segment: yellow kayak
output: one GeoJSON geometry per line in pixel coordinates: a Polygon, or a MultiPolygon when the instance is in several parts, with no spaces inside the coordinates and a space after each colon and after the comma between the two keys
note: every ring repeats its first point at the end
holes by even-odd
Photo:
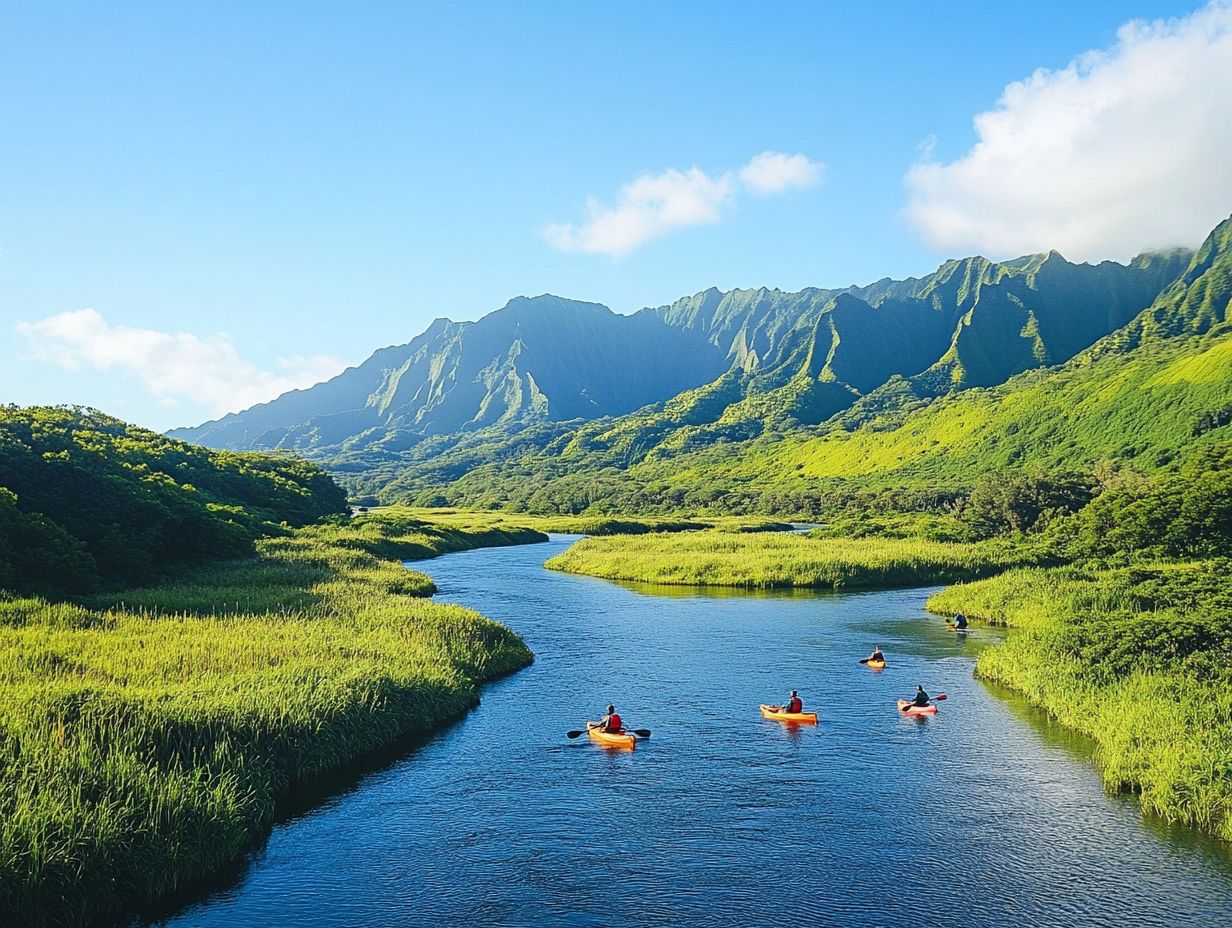
{"type": "Polygon", "coordinates": [[[814,712],[788,713],[777,706],[763,705],[759,707],[763,717],[778,721],[795,723],[814,724],[818,722],[818,714],[814,712]]]}
{"type": "Polygon", "coordinates": [[[867,666],[871,669],[880,670],[885,668],[886,664],[885,660],[870,660],[867,661],[867,666]]]}
{"type": "Polygon", "coordinates": [[[635,736],[626,732],[606,732],[597,727],[597,723],[587,721],[588,737],[593,741],[607,747],[631,749],[635,746],[637,740],[635,736]]]}

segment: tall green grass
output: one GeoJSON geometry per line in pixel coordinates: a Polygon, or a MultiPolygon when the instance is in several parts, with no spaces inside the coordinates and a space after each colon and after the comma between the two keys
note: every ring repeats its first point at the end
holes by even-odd
{"type": "Polygon", "coordinates": [[[1103,778],[1109,789],[1138,792],[1144,808],[1167,819],[1192,824],[1232,841],[1232,583],[1228,581],[1230,561],[1163,565],[1106,571],[1080,567],[1013,571],[991,579],[951,587],[930,599],[928,608],[943,615],[958,612],[1016,629],[1002,645],[982,652],[976,675],[1016,689],[1069,727],[1095,740],[1103,778]]]}
{"type": "Polygon", "coordinates": [[[469,610],[425,601],[432,582],[397,562],[460,548],[538,540],[537,531],[441,528],[401,518],[369,517],[348,525],[314,526],[259,543],[258,557],[184,573],[175,582],[75,604],[0,597],[0,922],[8,925],[77,924],[105,919],[187,887],[236,858],[270,825],[278,804],[300,786],[368,752],[457,716],[475,703],[478,684],[528,664],[532,656],[515,634],[469,610]]]}
{"type": "Polygon", "coordinates": [[[462,508],[419,508],[394,506],[375,509],[374,513],[397,513],[443,526],[465,528],[469,530],[488,529],[531,529],[546,532],[599,536],[686,532],[710,529],[738,533],[777,532],[790,530],[791,525],[781,521],[756,517],[720,516],[688,517],[629,516],[619,515],[545,515],[497,510],[474,510],[462,508]]]}
{"type": "Polygon", "coordinates": [[[1000,539],[987,542],[962,544],[916,539],[865,538],[861,539],[820,538],[797,534],[738,534],[707,532],[667,536],[587,538],[547,562],[548,568],[609,579],[680,585],[703,585],[754,588],[812,587],[834,589],[940,583],[992,574],[1016,566],[1040,561],[1040,554],[1024,543],[1000,539]]]}

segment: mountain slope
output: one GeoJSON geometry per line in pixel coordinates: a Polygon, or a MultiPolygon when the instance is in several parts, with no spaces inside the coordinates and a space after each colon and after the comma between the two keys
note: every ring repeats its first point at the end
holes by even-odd
{"type": "Polygon", "coordinates": [[[517,299],[475,323],[457,323],[439,319],[409,344],[383,349],[361,364],[322,384],[195,428],[175,430],[172,436],[221,448],[364,449],[395,451],[410,447],[426,436],[469,431],[489,426],[619,415],[716,377],[726,366],[720,349],[696,335],[668,325],[653,311],[623,317],[602,306],[544,296],[517,299]]]}
{"type": "MultiPolygon", "coordinates": [[[[1176,280],[1147,309],[1061,366],[1024,372],[993,388],[972,388],[930,397],[919,379],[899,378],[820,427],[742,435],[733,429],[725,442],[713,430],[689,425],[684,412],[708,387],[667,403],[658,417],[678,423],[674,431],[634,455],[639,437],[655,432],[645,412],[606,424],[593,423],[546,443],[543,450],[479,466],[435,493],[450,501],[570,510],[581,503],[616,508],[686,507],[775,508],[817,505],[840,482],[882,487],[962,488],[991,474],[1027,470],[1082,470],[1105,458],[1131,460],[1149,470],[1198,445],[1232,440],[1232,319],[1232,219],[1215,230],[1176,280]]],[[[403,467],[383,489],[390,496],[410,495],[424,488],[415,468],[403,467]]],[[[1005,288],[979,274],[981,294],[952,300],[975,308],[1005,288]]],[[[1113,300],[1108,319],[1117,320],[1124,305],[1113,300]]],[[[1044,331],[1046,316],[1038,313],[1039,329],[1044,331]]]]}
{"type": "Polygon", "coordinates": [[[475,462],[477,448],[503,458],[526,443],[527,428],[540,450],[558,442],[563,454],[602,453],[624,466],[648,456],[820,423],[903,381],[919,398],[999,383],[1025,369],[1064,360],[1141,312],[1184,268],[1188,253],[1142,256],[1130,264],[1073,265],[1054,253],[995,264],[980,257],[948,262],[928,277],[839,290],[707,290],[669,305],[622,317],[599,305],[545,296],[517,300],[472,324],[439,320],[409,344],[385,349],[329,382],[192,429],[176,430],[173,436],[219,448],[292,449],[325,460],[338,472],[388,472],[399,466],[462,474],[475,462]],[[580,425],[569,436],[556,422],[580,425]]]}

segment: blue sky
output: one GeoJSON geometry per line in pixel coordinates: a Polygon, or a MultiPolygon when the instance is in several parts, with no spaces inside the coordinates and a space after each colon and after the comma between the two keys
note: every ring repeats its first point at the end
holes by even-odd
{"type": "Polygon", "coordinates": [[[1113,3],[504,3],[435,5],[355,3],[30,4],[5,10],[0,45],[0,402],[89,404],[156,429],[192,423],[361,361],[377,347],[408,341],[436,316],[473,320],[519,294],[556,293],[631,311],[713,286],[829,287],[929,272],[947,255],[1015,253],[1056,245],[1077,259],[1125,258],[1141,247],[1196,239],[1232,209],[1232,188],[1200,187],[1191,160],[1159,167],[1149,137],[1182,138],[1195,158],[1230,121],[1218,80],[1228,62],[1226,6],[1135,0],[1113,3]],[[1196,115],[1147,93],[1154,108],[1125,103],[1156,69],[1183,74],[1179,93],[1199,96],[1196,115]],[[779,153],[787,174],[758,188],[740,169],[761,153],[779,153]],[[625,228],[616,253],[587,223],[594,215],[625,228]],[[1083,201],[1123,161],[1129,165],[1100,202],[1083,201]],[[1093,101],[1080,118],[1105,120],[1067,129],[1073,99],[1093,101]],[[696,167],[701,201],[672,199],[696,167]],[[1190,19],[1118,33],[1127,20],[1190,19]],[[1039,198],[1013,191],[1062,178],[1039,198]],[[1112,215],[1105,202],[1137,204],[1138,213],[1112,215]],[[972,119],[992,112],[982,144],[972,119]],[[1105,50],[1070,69],[1076,55],[1105,50]],[[626,187],[650,177],[649,193],[626,187]]]}

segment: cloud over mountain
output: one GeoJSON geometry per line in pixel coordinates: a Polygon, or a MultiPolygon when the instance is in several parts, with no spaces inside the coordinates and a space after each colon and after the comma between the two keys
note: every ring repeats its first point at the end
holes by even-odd
{"type": "Polygon", "coordinates": [[[1114,46],[1081,54],[1061,70],[1041,70],[1006,87],[995,108],[974,117],[977,142],[964,156],[945,164],[926,158],[907,174],[908,216],[930,244],[940,250],[976,250],[997,257],[1056,248],[1072,259],[1127,258],[1145,248],[1178,244],[1193,245],[1232,208],[1232,172],[1226,168],[1232,141],[1232,35],[1232,4],[1217,0],[1187,17],[1150,22],[1132,21],[1121,26],[1114,46]]]}
{"type": "Polygon", "coordinates": [[[336,358],[324,356],[279,358],[277,372],[265,370],[241,358],[229,335],[218,333],[207,336],[110,324],[97,310],[86,308],[17,324],[17,332],[26,339],[30,357],[70,370],[87,369],[116,372],[138,379],[153,397],[169,405],[185,399],[211,415],[237,411],[274,398],[290,390],[311,386],[338,373],[345,365],[336,358]]]}
{"type": "Polygon", "coordinates": [[[742,189],[762,196],[815,186],[822,177],[823,165],[803,155],[765,151],[737,170],[711,175],[694,166],[687,170],[669,169],[659,174],[644,174],[623,185],[617,193],[615,206],[608,206],[593,198],[587,200],[585,223],[553,223],[543,230],[543,236],[554,248],[564,251],[623,257],[645,244],[680,228],[717,223],[742,189]]]}

